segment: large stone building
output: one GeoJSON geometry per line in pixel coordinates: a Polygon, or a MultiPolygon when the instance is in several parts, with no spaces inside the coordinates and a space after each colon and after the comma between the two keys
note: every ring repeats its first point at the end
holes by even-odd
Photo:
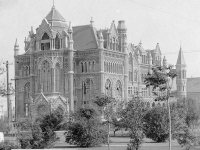
{"type": "MultiPolygon", "coordinates": [[[[16,89],[16,119],[30,116],[35,117],[46,114],[52,110],[59,108],[67,113],[85,105],[89,105],[92,99],[101,94],[105,94],[113,97],[120,101],[128,101],[134,95],[138,94],[144,98],[144,104],[151,106],[156,104],[149,101],[154,97],[151,90],[146,88],[143,82],[146,75],[151,70],[152,66],[166,64],[166,59],[161,60],[161,52],[158,42],[153,49],[144,50],[141,42],[137,45],[127,44],[127,29],[124,21],[118,21],[117,26],[113,20],[109,28],[101,30],[96,29],[93,24],[93,20],[87,25],[76,26],[72,27],[53,6],[51,10],[36,30],[36,34],[32,28],[27,38],[25,38],[25,54],[19,54],[19,46],[16,41],[14,48],[16,89]]],[[[180,49],[179,57],[177,63],[177,69],[181,77],[177,79],[178,95],[185,96],[186,85],[185,78],[185,66],[182,60],[182,52],[180,49]]]]}

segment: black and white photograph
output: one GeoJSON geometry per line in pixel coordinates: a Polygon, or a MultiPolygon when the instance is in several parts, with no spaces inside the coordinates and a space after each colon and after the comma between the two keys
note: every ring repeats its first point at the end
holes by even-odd
{"type": "Polygon", "coordinates": [[[200,0],[0,0],[0,150],[40,149],[77,150],[200,150],[200,23],[200,0]]]}

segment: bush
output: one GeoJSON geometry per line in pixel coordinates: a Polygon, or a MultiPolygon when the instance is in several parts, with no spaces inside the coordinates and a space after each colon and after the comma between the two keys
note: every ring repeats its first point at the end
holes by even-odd
{"type": "Polygon", "coordinates": [[[3,142],[1,143],[0,144],[0,150],[9,150],[16,149],[20,148],[20,146],[13,143],[7,142],[3,142]]]}
{"type": "Polygon", "coordinates": [[[168,133],[168,118],[167,109],[162,107],[157,107],[150,109],[146,114],[143,119],[144,123],[144,125],[143,129],[146,136],[146,137],[151,139],[157,142],[163,142],[167,139],[169,134],[168,133]]]}
{"type": "Polygon", "coordinates": [[[58,130],[61,128],[62,124],[64,118],[62,113],[56,110],[50,114],[38,119],[37,120],[36,122],[32,123],[32,120],[29,121],[25,120],[21,122],[18,123],[18,127],[20,131],[18,137],[20,143],[22,148],[41,149],[45,148],[49,148],[53,147],[55,142],[58,140],[54,131],[58,130]],[[22,131],[25,130],[24,132],[22,131]]]}
{"type": "Polygon", "coordinates": [[[99,145],[107,142],[107,135],[106,131],[101,124],[101,123],[98,116],[96,115],[98,114],[95,109],[91,108],[81,108],[80,110],[75,113],[74,122],[72,122],[68,125],[67,130],[66,134],[65,132],[66,138],[66,142],[71,143],[69,144],[74,144],[81,147],[90,147],[99,145]]]}

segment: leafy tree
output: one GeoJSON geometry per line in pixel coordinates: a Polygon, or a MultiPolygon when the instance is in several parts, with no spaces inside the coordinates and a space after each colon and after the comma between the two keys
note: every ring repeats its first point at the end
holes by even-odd
{"type": "Polygon", "coordinates": [[[148,110],[144,117],[144,128],[143,126],[144,132],[147,138],[151,138],[153,140],[157,142],[163,142],[167,139],[169,134],[168,133],[168,116],[167,109],[165,108],[159,107],[155,107],[149,110],[148,110]]]}
{"type": "Polygon", "coordinates": [[[102,115],[103,115],[104,118],[102,118],[106,120],[105,121],[104,123],[106,123],[108,127],[108,135],[107,133],[108,142],[107,140],[108,145],[108,149],[110,149],[110,126],[112,122],[112,119],[116,118],[117,116],[116,114],[117,104],[116,100],[114,98],[106,96],[107,95],[102,95],[101,97],[97,97],[94,101],[94,102],[100,110],[102,115]]]}
{"type": "Polygon", "coordinates": [[[193,127],[197,122],[199,117],[198,116],[194,110],[193,108],[188,105],[186,105],[183,103],[178,103],[178,105],[172,109],[172,126],[173,136],[176,140],[177,138],[178,143],[183,147],[183,146],[188,150],[196,143],[198,143],[198,138],[195,132],[194,130],[193,132],[193,127]]]}
{"type": "Polygon", "coordinates": [[[137,150],[139,149],[144,137],[143,128],[143,119],[145,112],[141,103],[141,101],[139,97],[135,98],[134,98],[130,101],[128,103],[124,109],[120,112],[121,121],[124,122],[125,127],[128,129],[130,137],[130,142],[127,149],[130,150],[137,150]]]}
{"type": "Polygon", "coordinates": [[[86,108],[82,108],[75,112],[73,116],[73,122],[70,123],[67,127],[67,132],[65,133],[66,137],[66,142],[71,143],[69,144],[74,144],[81,147],[90,147],[98,145],[106,142],[107,138],[105,129],[102,126],[100,121],[100,117],[98,113],[94,108],[90,107],[86,108]]]}
{"type": "Polygon", "coordinates": [[[22,148],[29,148],[33,149],[40,148],[46,148],[53,147],[55,141],[57,141],[56,135],[54,131],[58,130],[61,128],[61,124],[63,121],[63,114],[57,110],[56,110],[52,112],[52,113],[45,116],[43,117],[45,118],[37,118],[35,122],[30,118],[23,120],[19,121],[17,124],[19,133],[18,134],[18,138],[22,148]]]}

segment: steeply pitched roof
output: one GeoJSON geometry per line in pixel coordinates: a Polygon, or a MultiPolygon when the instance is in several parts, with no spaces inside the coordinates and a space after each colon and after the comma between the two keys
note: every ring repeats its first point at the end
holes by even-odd
{"type": "Polygon", "coordinates": [[[51,22],[54,21],[60,21],[65,22],[65,20],[63,16],[56,10],[54,6],[53,6],[51,10],[46,17],[47,21],[51,22]]]}
{"type": "Polygon", "coordinates": [[[77,26],[73,27],[73,32],[74,48],[75,50],[79,50],[92,49],[98,48],[97,38],[97,34],[95,28],[90,25],[84,25],[82,26],[77,26]]]}
{"type": "Polygon", "coordinates": [[[195,77],[197,78],[187,78],[187,92],[200,92],[200,77],[195,77]]]}
{"type": "Polygon", "coordinates": [[[49,24],[53,27],[67,27],[66,22],[63,16],[56,10],[54,6],[53,6],[51,10],[46,17],[45,17],[49,24]]]}
{"type": "Polygon", "coordinates": [[[179,52],[179,53],[176,65],[178,64],[179,65],[186,65],[183,53],[181,46],[179,52]]]}

